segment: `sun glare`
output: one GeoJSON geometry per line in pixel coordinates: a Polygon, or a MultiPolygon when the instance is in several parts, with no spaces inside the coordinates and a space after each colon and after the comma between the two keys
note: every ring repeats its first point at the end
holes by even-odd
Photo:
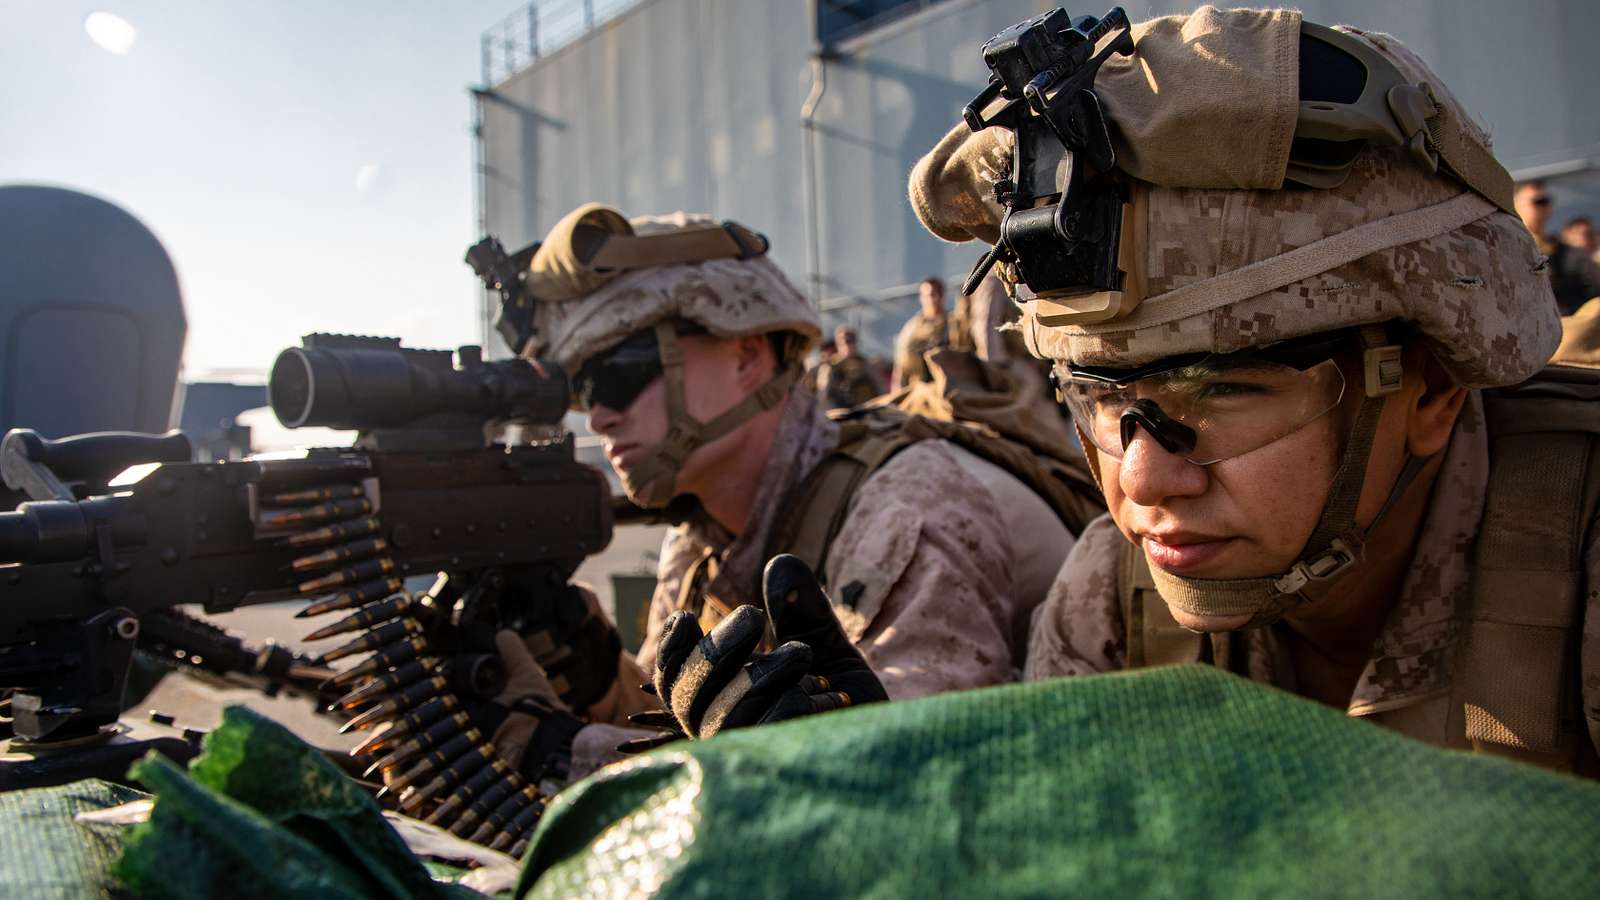
{"type": "Polygon", "coordinates": [[[115,55],[127,55],[137,38],[137,30],[125,19],[111,12],[97,11],[89,14],[84,21],[84,29],[90,39],[101,48],[115,55]]]}

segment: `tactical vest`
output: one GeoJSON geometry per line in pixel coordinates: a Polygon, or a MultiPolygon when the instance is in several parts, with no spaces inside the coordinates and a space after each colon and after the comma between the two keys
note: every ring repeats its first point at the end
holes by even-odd
{"type": "MultiPolygon", "coordinates": [[[[1594,534],[1600,490],[1600,370],[1553,365],[1523,384],[1483,392],[1491,468],[1472,566],[1471,599],[1453,666],[1450,693],[1440,699],[1447,746],[1495,753],[1562,770],[1593,770],[1595,746],[1600,746],[1600,710],[1585,705],[1576,673],[1600,671],[1600,634],[1584,639],[1582,629],[1586,587],[1584,552],[1594,534]]],[[[1239,652],[1241,634],[1198,635],[1180,628],[1154,587],[1142,552],[1130,542],[1123,549],[1118,582],[1129,668],[1196,661],[1227,667],[1239,652]]],[[[1419,716],[1384,718],[1385,725],[1431,743],[1439,743],[1438,721],[1419,716]]]]}
{"type": "MultiPolygon", "coordinates": [[[[1074,536],[1106,509],[1082,455],[1075,450],[1063,429],[1060,438],[1033,427],[1006,402],[1006,388],[1016,389],[1001,370],[968,354],[940,351],[929,356],[932,379],[855,408],[829,411],[829,417],[841,425],[838,445],[780,501],[782,510],[765,545],[765,559],[784,552],[802,558],[825,584],[825,566],[831,544],[845,523],[854,494],[868,478],[901,451],[924,440],[944,439],[1005,470],[1041,498],[1074,536]],[[983,384],[1000,389],[987,391],[950,380],[944,368],[957,361],[975,367],[983,384]]],[[[732,610],[703,590],[716,575],[716,554],[708,552],[683,576],[676,607],[694,612],[707,630],[732,610]]]]}

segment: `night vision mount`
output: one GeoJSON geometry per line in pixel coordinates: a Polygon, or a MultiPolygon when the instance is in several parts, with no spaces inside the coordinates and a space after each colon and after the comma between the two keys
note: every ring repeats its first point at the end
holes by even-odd
{"type": "Polygon", "coordinates": [[[1010,177],[995,184],[995,199],[1005,210],[999,242],[975,266],[962,287],[969,294],[997,262],[1015,266],[1020,279],[1041,297],[1101,296],[1114,299],[1121,291],[1124,274],[1119,264],[1127,186],[1114,172],[1116,160],[1105,116],[1092,84],[1102,63],[1113,54],[1130,55],[1135,48],[1125,10],[1117,6],[1099,20],[1089,15],[1073,19],[1060,7],[1006,29],[985,43],[981,52],[991,72],[988,86],[962,111],[965,122],[975,133],[996,125],[1011,130],[1016,136],[1010,177]]]}
{"type": "Polygon", "coordinates": [[[502,243],[492,234],[474,244],[466,251],[464,260],[485,285],[485,289],[499,291],[501,303],[493,325],[513,354],[520,356],[535,333],[533,299],[526,288],[526,272],[541,242],[535,242],[513,253],[507,253],[502,243]]]}

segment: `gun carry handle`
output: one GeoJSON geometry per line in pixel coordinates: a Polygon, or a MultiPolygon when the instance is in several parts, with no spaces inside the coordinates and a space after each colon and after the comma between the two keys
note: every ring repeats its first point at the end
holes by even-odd
{"type": "Polygon", "coordinates": [[[103,483],[130,466],[142,463],[187,462],[192,459],[192,448],[187,436],[176,430],[159,435],[133,432],[98,432],[51,440],[30,429],[11,429],[0,442],[0,470],[7,485],[14,490],[24,490],[36,499],[72,499],[70,492],[61,497],[61,483],[79,481],[103,483]],[[36,496],[36,491],[49,491],[49,496],[36,496]]]}

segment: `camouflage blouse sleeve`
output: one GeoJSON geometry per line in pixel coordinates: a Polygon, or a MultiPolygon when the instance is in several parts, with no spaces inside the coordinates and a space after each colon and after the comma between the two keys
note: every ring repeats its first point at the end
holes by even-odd
{"type": "Polygon", "coordinates": [[[646,631],[636,659],[639,669],[646,673],[654,672],[656,645],[666,621],[676,609],[683,579],[705,549],[692,538],[685,526],[680,524],[669,528],[664,536],[659,556],[656,587],[647,612],[646,631]]]}
{"type": "Polygon", "coordinates": [[[972,484],[943,441],[924,441],[902,451],[871,476],[858,490],[843,526],[830,549],[826,570],[830,596],[845,632],[857,645],[894,700],[1014,681],[1016,676],[1011,638],[1017,602],[1004,523],[988,491],[972,484]]]}
{"type": "Polygon", "coordinates": [[[1085,527],[1043,604],[1035,611],[1023,679],[1032,680],[1119,670],[1126,666],[1124,632],[1118,598],[1119,551],[1125,540],[1108,515],[1103,515],[1085,527]]]}

